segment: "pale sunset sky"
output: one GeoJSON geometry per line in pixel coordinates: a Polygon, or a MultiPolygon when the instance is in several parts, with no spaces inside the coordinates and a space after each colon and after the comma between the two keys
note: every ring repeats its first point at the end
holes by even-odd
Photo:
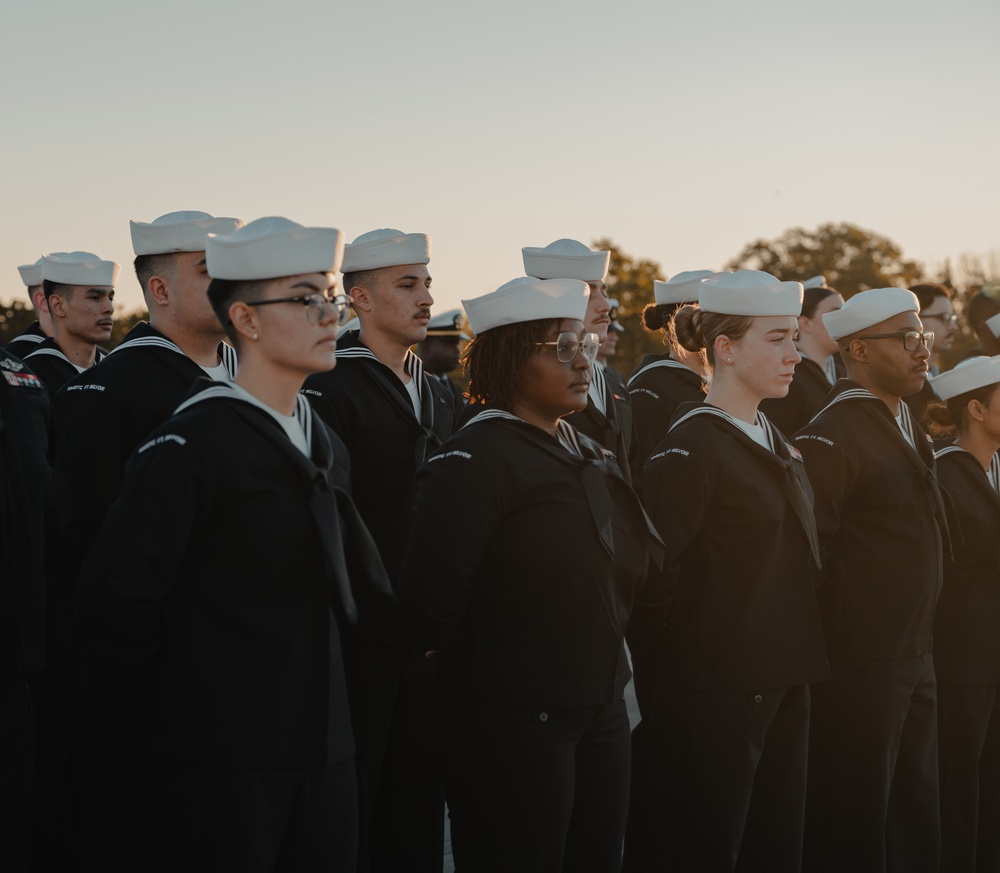
{"type": "Polygon", "coordinates": [[[569,236],[588,242],[607,235],[629,254],[659,261],[665,273],[719,267],[753,239],[774,237],[789,227],[847,220],[892,238],[908,256],[931,266],[964,253],[987,255],[1000,251],[998,144],[1000,140],[1000,4],[993,0],[819,3],[808,0],[611,2],[372,2],[353,5],[303,0],[225,2],[58,1],[4,6],[0,66],[2,170],[0,184],[0,300],[25,299],[15,267],[52,250],[87,250],[124,264],[117,294],[124,310],[142,305],[133,271],[128,222],[186,208],[251,220],[269,214],[342,229],[348,240],[379,226],[430,234],[438,312],[522,274],[520,248],[569,236]]]}

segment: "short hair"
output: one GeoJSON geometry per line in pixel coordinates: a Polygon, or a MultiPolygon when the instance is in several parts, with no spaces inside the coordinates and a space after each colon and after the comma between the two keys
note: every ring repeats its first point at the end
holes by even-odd
{"type": "Polygon", "coordinates": [[[941,297],[950,300],[952,296],[951,290],[943,284],[937,283],[926,283],[912,286],[908,289],[917,296],[920,312],[932,305],[935,300],[941,297]]]}
{"type": "Polygon", "coordinates": [[[714,343],[717,338],[724,335],[737,342],[743,338],[753,324],[753,316],[721,314],[705,311],[696,305],[688,304],[679,309],[674,315],[673,324],[678,344],[687,351],[694,353],[703,352],[708,370],[714,370],[714,343]]]}
{"type": "Polygon", "coordinates": [[[992,383],[952,397],[945,402],[935,398],[927,405],[925,412],[928,422],[928,429],[933,437],[952,439],[968,428],[968,404],[975,399],[989,408],[989,402],[998,383],[992,383]]]}
{"type": "Polygon", "coordinates": [[[965,309],[966,317],[970,325],[978,332],[979,327],[985,324],[988,319],[1000,313],[1000,297],[981,291],[971,297],[965,309]]]}
{"type": "Polygon", "coordinates": [[[239,280],[211,279],[207,292],[210,304],[230,340],[236,343],[238,336],[229,317],[229,309],[234,302],[241,301],[251,302],[261,299],[266,288],[274,280],[239,280]]]}
{"type": "Polygon", "coordinates": [[[825,286],[818,286],[804,289],[801,316],[810,319],[814,318],[816,310],[822,301],[830,297],[839,293],[835,289],[825,286]]]}
{"type": "Polygon", "coordinates": [[[172,274],[174,259],[171,253],[140,255],[134,259],[134,269],[143,293],[148,292],[148,283],[153,276],[168,274],[172,274]]]}
{"type": "Polygon", "coordinates": [[[378,271],[376,268],[369,270],[359,270],[346,273],[343,276],[343,293],[349,296],[352,288],[357,286],[360,287],[370,288],[377,283],[375,277],[378,271]]]}
{"type": "Polygon", "coordinates": [[[75,286],[67,284],[55,282],[47,279],[43,279],[43,292],[47,304],[52,294],[59,294],[67,298],[71,297],[75,286]]]}
{"type": "Polygon", "coordinates": [[[560,319],[541,319],[495,327],[478,335],[467,345],[462,356],[463,370],[469,379],[469,398],[476,403],[490,405],[509,411],[519,396],[525,367],[529,360],[539,350],[533,343],[542,342],[560,325],[560,319]]]}

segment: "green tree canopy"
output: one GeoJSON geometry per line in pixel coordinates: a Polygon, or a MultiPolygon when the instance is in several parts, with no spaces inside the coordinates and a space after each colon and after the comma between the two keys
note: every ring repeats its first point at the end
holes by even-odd
{"type": "Polygon", "coordinates": [[[803,281],[817,275],[825,275],[828,285],[837,289],[846,299],[861,291],[872,288],[894,286],[907,287],[925,279],[923,267],[917,262],[905,259],[899,246],[886,237],[849,223],[826,223],[811,231],[801,228],[791,228],[774,240],[759,239],[749,244],[726,265],[726,269],[756,269],[766,271],[785,281],[803,281]]]}

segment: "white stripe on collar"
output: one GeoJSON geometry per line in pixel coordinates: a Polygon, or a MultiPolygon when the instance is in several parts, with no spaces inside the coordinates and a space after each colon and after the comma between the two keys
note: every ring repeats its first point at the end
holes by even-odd
{"type": "MultiPolygon", "coordinates": [[[[404,360],[404,370],[415,381],[419,400],[423,405],[423,365],[421,359],[411,350],[407,350],[404,360]]],[[[343,350],[337,349],[334,355],[338,358],[358,358],[369,359],[381,363],[371,350],[363,346],[355,346],[343,350]]]]}
{"type": "MultiPolygon", "coordinates": [[[[24,361],[29,358],[47,355],[55,357],[64,361],[71,366],[78,370],[80,369],[68,359],[62,351],[56,348],[48,347],[49,348],[36,349],[24,356],[24,361]]],[[[99,347],[95,354],[95,365],[107,356],[99,347]]],[[[80,372],[86,372],[86,369],[80,372]]]]}
{"type": "Polygon", "coordinates": [[[641,375],[655,368],[669,368],[680,369],[698,375],[694,370],[682,363],[669,358],[665,358],[647,364],[635,372],[630,378],[626,386],[630,388],[634,381],[641,375]]]}
{"type": "MultiPolygon", "coordinates": [[[[675,422],[669,429],[671,431],[694,416],[707,414],[717,416],[726,421],[740,432],[749,436],[736,418],[718,407],[707,405],[701,405],[687,413],[675,422]]],[[[758,423],[762,428],[770,450],[776,453],[776,439],[774,431],[774,427],[759,410],[757,414],[758,423]]]]}
{"type": "MultiPolygon", "coordinates": [[[[556,426],[556,434],[560,443],[570,454],[580,458],[584,457],[579,441],[578,435],[575,428],[567,422],[559,419],[556,426]]],[[[462,426],[461,430],[476,422],[499,419],[516,421],[527,424],[523,419],[507,411],[498,409],[487,409],[474,416],[462,426]]]]}
{"type": "MultiPolygon", "coordinates": [[[[991,459],[989,469],[984,471],[991,487],[1000,494],[1000,454],[995,452],[991,459]]],[[[934,455],[935,459],[939,459],[947,455],[957,453],[964,453],[969,455],[976,461],[977,467],[979,463],[970,452],[956,445],[949,445],[935,452],[934,455]]]]}
{"type": "MultiPolygon", "coordinates": [[[[145,337],[138,337],[124,342],[115,348],[112,353],[128,348],[159,348],[174,352],[190,360],[180,347],[166,337],[156,336],[149,336],[145,337]]],[[[235,349],[225,343],[220,343],[218,349],[219,356],[222,364],[226,369],[231,379],[235,378],[238,368],[237,356],[235,349]]]]}
{"type": "MultiPolygon", "coordinates": [[[[250,405],[256,405],[234,392],[232,383],[217,382],[184,401],[175,409],[174,414],[178,414],[196,404],[210,399],[226,399],[250,405]]],[[[304,395],[297,394],[296,398],[294,415],[302,427],[306,437],[308,457],[312,458],[312,422],[313,414],[311,405],[304,395]]],[[[267,405],[260,402],[261,408],[267,405]]],[[[268,406],[264,411],[271,411],[268,406]]]]}

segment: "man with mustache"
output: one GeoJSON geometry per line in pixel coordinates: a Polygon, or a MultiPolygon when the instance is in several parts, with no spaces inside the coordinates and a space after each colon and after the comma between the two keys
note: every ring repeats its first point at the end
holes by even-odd
{"type": "MultiPolygon", "coordinates": [[[[589,286],[589,301],[584,324],[584,331],[597,334],[602,344],[606,342],[611,321],[611,308],[606,280],[610,259],[610,251],[593,251],[583,243],[573,239],[559,239],[543,248],[522,247],[523,262],[526,275],[541,279],[580,279],[589,286]]],[[[587,409],[567,415],[565,419],[580,431],[598,442],[609,452],[613,454],[626,481],[631,482],[629,454],[635,452],[631,407],[627,390],[617,379],[607,377],[603,366],[593,365],[587,409]]]]}
{"type": "Polygon", "coordinates": [[[926,379],[934,335],[922,329],[916,295],[904,288],[868,289],[848,300],[842,309],[824,314],[824,324],[839,346],[848,375],[836,383],[824,408],[795,437],[815,493],[815,513],[822,551],[823,581],[817,594],[833,681],[813,685],[804,859],[806,873],[849,870],[865,873],[936,871],[940,844],[936,742],[936,683],[931,651],[934,611],[942,583],[943,556],[949,547],[948,528],[930,441],[902,399],[920,391],[926,379]]]}
{"type": "MultiPolygon", "coordinates": [[[[430,240],[426,235],[383,228],[361,235],[344,249],[344,290],[350,296],[361,327],[339,337],[336,369],[309,377],[303,390],[318,414],[346,444],[351,454],[353,494],[359,510],[373,536],[392,583],[396,585],[412,519],[416,469],[453,431],[455,412],[451,396],[440,382],[424,375],[421,361],[409,348],[425,339],[433,303],[429,270],[430,240]]],[[[344,632],[344,654],[357,754],[359,794],[359,870],[441,871],[443,850],[443,792],[431,752],[428,717],[431,683],[430,664],[412,644],[401,608],[393,600],[371,596],[358,601],[359,622],[344,632]]]]}
{"type": "Polygon", "coordinates": [[[101,360],[104,355],[98,345],[110,339],[113,323],[115,285],[120,273],[120,265],[86,252],[60,253],[43,256],[41,267],[45,300],[52,317],[53,336],[43,341],[28,355],[30,368],[41,378],[52,399],[64,384],[101,360]]]}

